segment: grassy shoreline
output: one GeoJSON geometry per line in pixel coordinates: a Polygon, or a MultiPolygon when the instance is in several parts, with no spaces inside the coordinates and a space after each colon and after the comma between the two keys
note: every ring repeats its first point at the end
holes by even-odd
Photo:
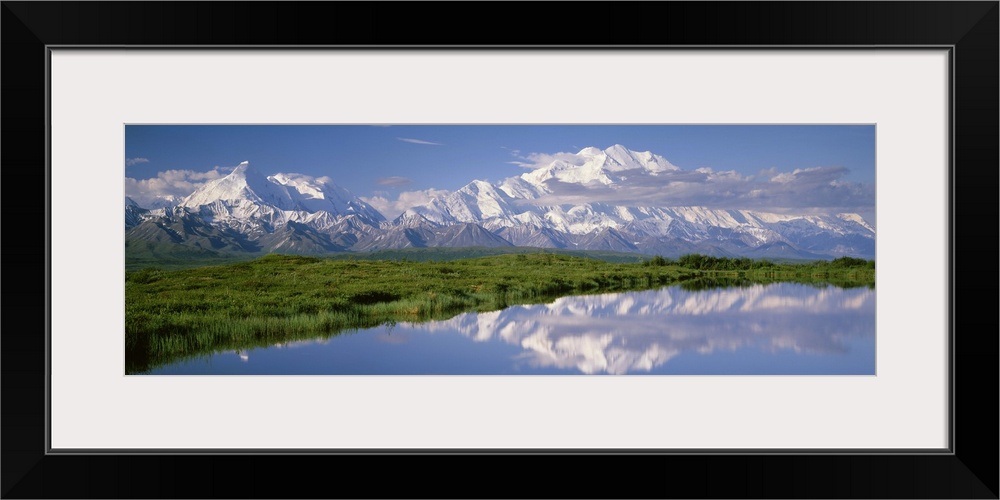
{"type": "Polygon", "coordinates": [[[840,286],[874,286],[874,263],[854,259],[801,265],[773,264],[762,261],[705,258],[673,261],[657,257],[642,263],[615,263],[564,255],[540,253],[504,255],[439,262],[322,259],[313,257],[270,255],[249,262],[172,271],[149,268],[125,273],[125,309],[126,373],[139,373],[173,361],[219,351],[245,349],[310,338],[320,338],[397,321],[425,321],[450,318],[462,312],[499,310],[511,305],[549,302],[561,296],[652,289],[675,284],[694,288],[788,281],[834,284],[840,286]]]}

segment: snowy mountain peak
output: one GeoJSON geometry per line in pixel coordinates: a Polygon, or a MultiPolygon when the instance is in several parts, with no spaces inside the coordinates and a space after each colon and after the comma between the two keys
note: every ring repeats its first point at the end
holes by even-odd
{"type": "Polygon", "coordinates": [[[475,180],[457,191],[478,196],[496,196],[496,187],[488,182],[480,180],[475,180]]]}
{"type": "Polygon", "coordinates": [[[383,216],[375,209],[325,177],[316,178],[307,175],[292,173],[280,173],[266,177],[245,160],[227,176],[207,182],[181,202],[180,206],[211,214],[216,218],[245,221],[254,220],[264,220],[279,227],[288,222],[314,222],[322,226],[331,223],[333,217],[356,215],[375,225],[385,220],[383,216]]]}
{"type": "Polygon", "coordinates": [[[596,184],[611,185],[623,179],[621,172],[634,171],[640,175],[657,175],[662,172],[680,169],[664,158],[648,151],[636,152],[620,144],[616,144],[603,150],[593,147],[583,148],[578,154],[564,154],[547,165],[521,175],[520,178],[529,183],[540,187],[550,180],[576,184],[596,184]]]}
{"type": "Polygon", "coordinates": [[[267,178],[272,182],[285,186],[294,197],[297,209],[313,212],[324,211],[347,215],[352,214],[361,215],[376,221],[383,221],[384,217],[373,208],[355,196],[346,189],[337,185],[329,178],[324,176],[318,178],[302,174],[290,173],[279,173],[267,178]]]}
{"type": "Polygon", "coordinates": [[[836,215],[836,217],[844,221],[849,222],[853,222],[860,225],[873,233],[876,232],[874,228],[858,214],[850,213],[841,213],[836,215]]]}
{"type": "Polygon", "coordinates": [[[631,153],[629,149],[624,146],[620,144],[616,144],[604,150],[607,155],[618,154],[627,155],[631,153]]]}
{"type": "Polygon", "coordinates": [[[192,208],[211,204],[217,201],[238,202],[243,200],[257,203],[263,203],[283,207],[288,206],[292,198],[287,189],[270,181],[247,162],[243,162],[228,175],[224,177],[210,181],[183,200],[180,205],[192,208]]]}
{"type": "Polygon", "coordinates": [[[234,171],[230,173],[230,175],[235,174],[244,173],[252,168],[248,161],[243,161],[236,167],[235,167],[234,171]]]}
{"type": "Polygon", "coordinates": [[[248,161],[241,162],[232,172],[225,177],[242,178],[252,177],[257,178],[257,177],[264,178],[263,174],[260,173],[258,169],[251,165],[248,161]]]}
{"type": "Polygon", "coordinates": [[[618,170],[639,169],[653,173],[657,173],[669,170],[678,170],[680,169],[661,156],[653,154],[650,151],[640,152],[633,151],[619,144],[616,144],[603,151],[610,161],[604,167],[614,171],[618,170]]]}

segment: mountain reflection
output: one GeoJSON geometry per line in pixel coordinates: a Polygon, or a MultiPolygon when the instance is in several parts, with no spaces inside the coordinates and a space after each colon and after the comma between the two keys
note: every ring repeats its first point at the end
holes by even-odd
{"type": "Polygon", "coordinates": [[[848,352],[848,340],[873,337],[875,328],[875,291],[868,288],[847,289],[781,283],[737,288],[689,291],[674,287],[653,291],[598,295],[563,297],[549,304],[514,306],[501,311],[463,314],[449,320],[407,325],[411,329],[435,332],[458,332],[477,341],[502,341],[524,348],[515,362],[532,367],[554,367],[592,373],[624,374],[634,372],[647,372],[686,352],[703,354],[750,349],[766,352],[789,350],[799,353],[842,354],[848,352]]]}

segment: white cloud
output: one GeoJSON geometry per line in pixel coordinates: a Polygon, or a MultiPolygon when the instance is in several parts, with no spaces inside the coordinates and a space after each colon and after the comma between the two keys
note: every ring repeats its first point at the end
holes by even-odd
{"type": "Polygon", "coordinates": [[[764,171],[754,176],[745,176],[735,171],[716,171],[703,167],[696,170],[683,170],[662,172],[657,175],[634,173],[610,186],[598,185],[583,185],[550,180],[545,183],[552,193],[530,202],[536,205],[554,205],[592,203],[601,203],[640,206],[702,206],[725,209],[745,209],[774,212],[816,213],[861,212],[874,210],[874,186],[845,180],[849,170],[843,167],[813,167],[786,172],[764,171]]]}
{"type": "Polygon", "coordinates": [[[223,169],[218,168],[205,172],[198,172],[191,170],[169,170],[158,173],[156,177],[140,180],[128,177],[125,178],[125,194],[131,198],[142,207],[151,208],[176,203],[193,192],[208,181],[225,176],[223,169]]]}
{"type": "Polygon", "coordinates": [[[431,188],[426,190],[401,192],[395,200],[389,199],[387,193],[381,192],[375,196],[369,197],[361,197],[361,199],[375,208],[380,212],[388,219],[393,219],[401,214],[408,209],[428,202],[435,198],[440,198],[449,194],[449,191],[431,188]]]}
{"type": "Polygon", "coordinates": [[[149,163],[149,159],[141,157],[137,157],[133,158],[127,158],[125,162],[126,167],[133,166],[139,164],[145,163],[149,163]]]}
{"type": "Polygon", "coordinates": [[[398,140],[405,142],[415,144],[440,146],[444,144],[417,139],[397,137],[398,140]]]}

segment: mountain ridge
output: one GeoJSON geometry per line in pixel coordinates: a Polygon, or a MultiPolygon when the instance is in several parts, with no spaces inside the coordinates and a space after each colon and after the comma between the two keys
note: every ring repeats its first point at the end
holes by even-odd
{"type": "Polygon", "coordinates": [[[858,214],[783,214],[741,209],[718,209],[699,206],[652,206],[641,203],[586,201],[550,204],[550,200],[567,201],[553,193],[570,184],[583,197],[593,189],[613,192],[627,182],[635,183],[680,169],[661,156],[615,145],[603,150],[588,146],[575,155],[565,155],[525,173],[493,183],[475,179],[455,191],[404,211],[392,220],[328,178],[289,173],[265,176],[245,161],[226,176],[208,181],[171,208],[149,210],[138,206],[130,197],[125,199],[126,240],[169,242],[202,248],[265,252],[315,253],[443,246],[536,246],[548,248],[607,250],[676,256],[686,253],[703,253],[708,255],[795,258],[875,257],[875,229],[858,214]]]}

